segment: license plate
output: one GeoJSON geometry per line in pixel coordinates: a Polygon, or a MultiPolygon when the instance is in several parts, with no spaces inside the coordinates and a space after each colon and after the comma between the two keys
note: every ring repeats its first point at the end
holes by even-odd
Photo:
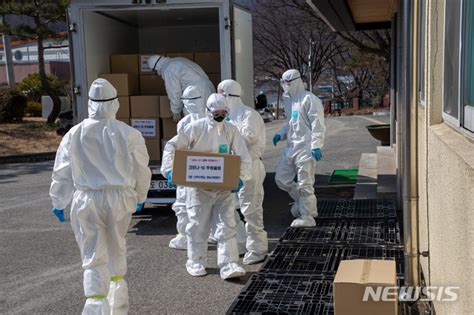
{"type": "Polygon", "coordinates": [[[151,181],[150,189],[153,190],[174,190],[174,188],[170,188],[169,189],[167,180],[155,180],[151,181]]]}

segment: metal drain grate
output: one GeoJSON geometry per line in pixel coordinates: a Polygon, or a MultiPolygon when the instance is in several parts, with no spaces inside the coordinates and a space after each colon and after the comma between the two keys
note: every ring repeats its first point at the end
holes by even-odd
{"type": "Polygon", "coordinates": [[[404,267],[404,256],[402,247],[364,246],[347,246],[345,247],[333,245],[315,245],[299,244],[283,245],[279,244],[275,249],[272,254],[262,268],[261,272],[272,274],[307,275],[333,277],[337,271],[339,264],[341,260],[360,259],[371,259],[396,260],[397,276],[403,279],[404,267]]]}
{"type": "Polygon", "coordinates": [[[363,219],[358,220],[340,220],[328,221],[326,220],[318,221],[316,227],[306,228],[288,228],[283,236],[279,241],[283,244],[291,244],[295,243],[306,244],[341,244],[364,245],[400,245],[400,233],[398,223],[395,219],[386,220],[376,219],[371,220],[363,219]]]}
{"type": "Polygon", "coordinates": [[[390,199],[357,200],[350,200],[322,200],[318,201],[318,215],[317,219],[324,219],[345,218],[349,219],[354,218],[396,218],[396,210],[395,201],[390,199]]]}

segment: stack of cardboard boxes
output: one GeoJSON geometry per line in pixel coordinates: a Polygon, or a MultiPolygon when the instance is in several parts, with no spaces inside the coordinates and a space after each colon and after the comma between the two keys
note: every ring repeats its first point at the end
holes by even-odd
{"type": "MultiPolygon", "coordinates": [[[[120,108],[116,116],[118,120],[122,121],[141,131],[145,139],[151,161],[161,161],[162,151],[167,140],[176,135],[177,124],[173,123],[169,100],[166,94],[165,84],[162,78],[151,71],[148,66],[147,61],[150,55],[126,54],[115,54],[110,57],[111,73],[100,74],[101,78],[107,79],[117,90],[120,108]]],[[[170,57],[183,57],[194,61],[201,66],[215,86],[220,82],[220,53],[168,53],[163,55],[170,57]]]]}

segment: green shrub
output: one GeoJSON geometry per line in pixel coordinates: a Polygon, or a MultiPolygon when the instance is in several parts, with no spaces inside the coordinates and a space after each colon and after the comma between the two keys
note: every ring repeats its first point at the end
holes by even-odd
{"type": "Polygon", "coordinates": [[[17,122],[21,122],[23,117],[25,113],[25,109],[27,105],[27,98],[16,90],[6,87],[0,87],[0,123],[17,122]]]}
{"type": "MultiPolygon", "coordinates": [[[[22,82],[18,84],[17,89],[23,93],[28,99],[37,102],[41,102],[41,95],[47,95],[46,91],[42,87],[39,73],[35,73],[27,76],[22,82]]],[[[63,96],[66,95],[66,84],[53,75],[47,75],[48,81],[54,93],[59,96],[63,96]]]]}
{"type": "Polygon", "coordinates": [[[42,106],[40,103],[33,101],[28,101],[25,112],[27,116],[34,117],[41,117],[42,115],[42,106]]]}

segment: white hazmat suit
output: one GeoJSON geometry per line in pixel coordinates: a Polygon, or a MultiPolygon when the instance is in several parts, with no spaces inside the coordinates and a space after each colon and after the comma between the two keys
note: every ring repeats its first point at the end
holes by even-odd
{"type": "MultiPolygon", "coordinates": [[[[189,114],[179,121],[177,127],[178,133],[182,132],[186,126],[195,121],[206,117],[205,110],[205,101],[197,87],[193,86],[190,86],[185,89],[181,98],[182,101],[186,110],[189,114]]],[[[169,246],[171,248],[184,250],[187,249],[186,226],[189,222],[186,210],[186,187],[182,186],[177,186],[176,191],[176,200],[172,207],[175,212],[177,219],[177,236],[170,241],[169,246]]],[[[166,179],[168,175],[166,171],[170,169],[172,164],[172,159],[175,154],[170,154],[170,150],[174,151],[173,147],[177,139],[176,135],[165,147],[164,151],[169,153],[164,154],[167,158],[163,161],[161,169],[162,174],[166,179]]]]}
{"type": "Polygon", "coordinates": [[[320,99],[310,92],[305,90],[299,71],[293,69],[285,72],[282,77],[282,83],[287,106],[285,109],[287,117],[287,121],[278,134],[282,140],[286,140],[286,145],[277,166],[275,178],[277,184],[280,189],[287,191],[295,202],[292,208],[292,214],[297,218],[292,222],[291,227],[304,227],[315,226],[315,218],[317,214],[317,204],[314,192],[315,172],[315,162],[312,155],[312,150],[321,149],[324,144],[325,130],[323,105],[320,99]]]}
{"type": "Polygon", "coordinates": [[[57,152],[50,190],[53,207],[62,210],[72,201],[70,217],[73,231],[81,253],[84,276],[84,291],[87,298],[82,314],[127,314],[129,305],[127,284],[124,279],[127,270],[125,238],[132,215],[138,203],[145,202],[151,179],[151,173],[148,167],[149,158],[143,137],[140,132],[115,119],[115,115],[119,107],[116,89],[105,79],[98,79],[92,83],[89,93],[89,117],[71,129],[63,138],[57,152]]]}
{"type": "Polygon", "coordinates": [[[207,75],[199,65],[185,58],[180,57],[174,58],[170,58],[158,55],[152,55],[148,60],[148,65],[152,71],[156,70],[158,74],[162,77],[165,82],[166,91],[170,102],[171,110],[173,113],[173,119],[177,122],[183,109],[183,105],[180,98],[184,89],[190,86],[196,87],[203,98],[206,102],[211,93],[215,92],[215,88],[207,75]]]}
{"type": "MultiPolygon", "coordinates": [[[[220,275],[222,279],[227,279],[241,276],[245,274],[245,270],[237,264],[238,260],[238,253],[235,228],[236,222],[234,215],[234,196],[230,191],[218,190],[210,190],[188,187],[186,192],[187,196],[187,210],[189,218],[189,223],[186,228],[186,232],[188,239],[188,259],[186,265],[187,271],[194,276],[202,276],[206,274],[207,258],[207,242],[210,230],[210,226],[213,216],[217,219],[217,229],[215,235],[217,239],[217,264],[220,269],[220,275]]],[[[225,96],[218,94],[212,94],[207,101],[207,106],[209,113],[208,117],[196,121],[188,125],[178,133],[174,147],[179,150],[184,150],[188,149],[193,151],[217,153],[232,153],[241,157],[240,177],[243,182],[251,179],[251,160],[246,147],[244,139],[240,136],[238,129],[226,120],[216,121],[226,117],[219,114],[228,112],[225,96]]],[[[166,175],[171,169],[165,171],[166,175]]]]}
{"type": "Polygon", "coordinates": [[[244,185],[238,194],[239,199],[240,209],[245,218],[246,223],[245,227],[247,236],[246,245],[247,251],[243,260],[244,264],[250,264],[257,263],[265,259],[268,251],[268,243],[267,234],[264,229],[263,218],[263,202],[264,194],[263,183],[266,175],[264,165],[261,159],[265,149],[266,143],[266,132],[264,122],[260,115],[253,109],[243,104],[240,97],[242,91],[239,83],[233,80],[224,80],[218,86],[218,92],[224,93],[228,100],[228,104],[230,111],[228,116],[230,120],[237,128],[245,140],[248,150],[252,160],[252,178],[244,183],[244,185]]]}

